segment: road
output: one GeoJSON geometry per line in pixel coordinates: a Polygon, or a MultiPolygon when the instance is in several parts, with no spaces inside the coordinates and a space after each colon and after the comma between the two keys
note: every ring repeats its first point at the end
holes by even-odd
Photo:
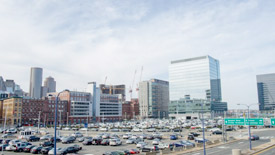
{"type": "MultiPolygon", "coordinates": [[[[232,153],[232,149],[239,149],[243,150],[245,149],[249,149],[249,141],[247,140],[241,140],[236,142],[223,145],[222,145],[215,147],[211,148],[207,148],[206,151],[207,155],[231,155],[232,153]]],[[[252,147],[258,146],[268,142],[270,142],[270,140],[272,137],[272,136],[269,135],[274,135],[274,131],[274,129],[272,130],[256,131],[254,133],[260,136],[260,140],[254,141],[252,141],[252,147]]],[[[201,151],[198,151],[190,153],[185,153],[185,155],[201,155],[203,154],[203,150],[199,150],[201,151]]],[[[274,139],[275,136],[273,136],[274,139]]],[[[274,155],[273,153],[272,155],[274,155]]]]}
{"type": "Polygon", "coordinates": [[[254,155],[274,155],[275,153],[275,146],[272,147],[267,149],[256,154],[254,155]]]}

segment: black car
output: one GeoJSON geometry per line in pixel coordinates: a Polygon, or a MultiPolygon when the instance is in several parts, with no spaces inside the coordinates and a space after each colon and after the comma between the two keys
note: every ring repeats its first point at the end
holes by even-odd
{"type": "Polygon", "coordinates": [[[54,147],[43,147],[41,151],[42,154],[48,154],[48,152],[54,147]]]}
{"type": "Polygon", "coordinates": [[[193,137],[198,137],[200,134],[194,132],[190,132],[189,134],[195,136],[193,137]]]}
{"type": "Polygon", "coordinates": [[[103,145],[109,145],[110,142],[109,139],[103,139],[100,144],[103,145]]]}
{"type": "Polygon", "coordinates": [[[40,137],[34,136],[30,136],[25,139],[29,142],[38,141],[40,140],[40,137]]]}
{"type": "Polygon", "coordinates": [[[40,146],[45,147],[49,146],[54,147],[54,144],[50,141],[44,141],[46,142],[42,142],[41,141],[40,146]]]}
{"type": "Polygon", "coordinates": [[[37,147],[35,147],[31,149],[31,153],[34,154],[40,154],[43,147],[39,146],[37,147]]]}
{"type": "Polygon", "coordinates": [[[81,143],[84,145],[92,145],[93,139],[86,139],[81,143]]]}
{"type": "Polygon", "coordinates": [[[260,139],[258,135],[252,135],[251,138],[251,140],[259,140],[260,139]]]}
{"type": "Polygon", "coordinates": [[[234,128],[227,128],[226,131],[236,131],[236,129],[234,128]]]}
{"type": "Polygon", "coordinates": [[[178,129],[173,129],[173,132],[182,132],[182,129],[176,128],[178,129]]]}
{"type": "Polygon", "coordinates": [[[188,140],[194,140],[195,138],[196,137],[192,134],[189,134],[188,136],[188,140]]]}
{"type": "Polygon", "coordinates": [[[64,154],[73,153],[77,153],[80,149],[81,151],[81,148],[77,148],[74,146],[70,146],[65,148],[63,149],[65,149],[64,154]]]}
{"type": "Polygon", "coordinates": [[[217,135],[218,134],[222,134],[222,131],[216,130],[217,131],[213,131],[212,134],[217,135]]]}
{"type": "Polygon", "coordinates": [[[38,146],[33,145],[29,145],[25,147],[23,151],[28,153],[31,152],[32,148],[36,147],[38,146]]]}
{"type": "MultiPolygon", "coordinates": [[[[48,139],[50,140],[48,141],[52,141],[50,142],[54,143],[54,137],[52,137],[48,139]]],[[[61,139],[58,137],[56,137],[56,142],[61,142],[61,139]]]]}

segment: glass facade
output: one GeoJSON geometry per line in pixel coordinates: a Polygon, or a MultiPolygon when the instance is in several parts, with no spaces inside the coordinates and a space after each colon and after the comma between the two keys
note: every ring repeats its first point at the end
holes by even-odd
{"type": "Polygon", "coordinates": [[[262,111],[267,110],[271,110],[275,109],[275,73],[271,74],[269,74],[257,75],[257,80],[258,98],[258,102],[260,103],[259,108],[262,111]]]}
{"type": "MultiPolygon", "coordinates": [[[[187,59],[172,61],[169,68],[170,100],[170,104],[177,101],[180,102],[187,97],[192,100],[201,100],[201,101],[205,100],[209,102],[209,103],[214,102],[218,102],[222,100],[221,90],[220,71],[219,61],[209,56],[201,56],[203,57],[198,57],[187,59]]],[[[194,106],[192,105],[185,108],[189,113],[193,109],[186,109],[194,106]]]]}

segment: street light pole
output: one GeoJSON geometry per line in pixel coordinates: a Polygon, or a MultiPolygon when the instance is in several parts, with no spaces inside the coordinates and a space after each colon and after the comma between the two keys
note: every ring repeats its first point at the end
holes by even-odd
{"type": "Polygon", "coordinates": [[[203,135],[203,145],[204,155],[206,155],[205,141],[205,133],[204,124],[204,120],[203,107],[203,103],[201,103],[201,109],[202,117],[202,121],[203,135]]]}
{"type": "Polygon", "coordinates": [[[69,90],[65,90],[63,91],[58,93],[56,97],[55,98],[55,115],[54,130],[54,155],[56,155],[56,133],[57,119],[57,112],[58,98],[61,93],[65,91],[68,91],[69,93],[69,90]]]}
{"type": "Polygon", "coordinates": [[[252,150],[251,136],[250,123],[250,106],[255,105],[260,105],[258,104],[249,104],[251,105],[243,104],[236,104],[239,105],[243,105],[247,107],[248,113],[248,118],[247,116],[248,120],[248,127],[249,141],[249,149],[252,150]]]}

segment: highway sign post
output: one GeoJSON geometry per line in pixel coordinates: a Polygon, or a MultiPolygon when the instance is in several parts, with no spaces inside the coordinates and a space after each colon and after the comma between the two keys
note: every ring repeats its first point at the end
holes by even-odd
{"type": "Polygon", "coordinates": [[[274,126],[275,126],[275,118],[271,118],[271,125],[274,126]]]}
{"type": "Polygon", "coordinates": [[[248,123],[248,119],[245,119],[245,125],[258,126],[263,126],[264,124],[264,122],[262,118],[250,118],[248,123]]]}
{"type": "Polygon", "coordinates": [[[244,125],[244,119],[242,118],[225,118],[224,120],[224,124],[227,125],[244,125]]]}
{"type": "MultiPolygon", "coordinates": [[[[248,119],[240,118],[225,118],[224,120],[224,124],[227,125],[244,125],[259,126],[263,126],[264,124],[264,122],[262,118],[250,118],[248,123],[248,119]]],[[[273,121],[275,127],[275,117],[273,120],[273,121]]],[[[272,120],[271,123],[272,125],[272,120]]]]}

